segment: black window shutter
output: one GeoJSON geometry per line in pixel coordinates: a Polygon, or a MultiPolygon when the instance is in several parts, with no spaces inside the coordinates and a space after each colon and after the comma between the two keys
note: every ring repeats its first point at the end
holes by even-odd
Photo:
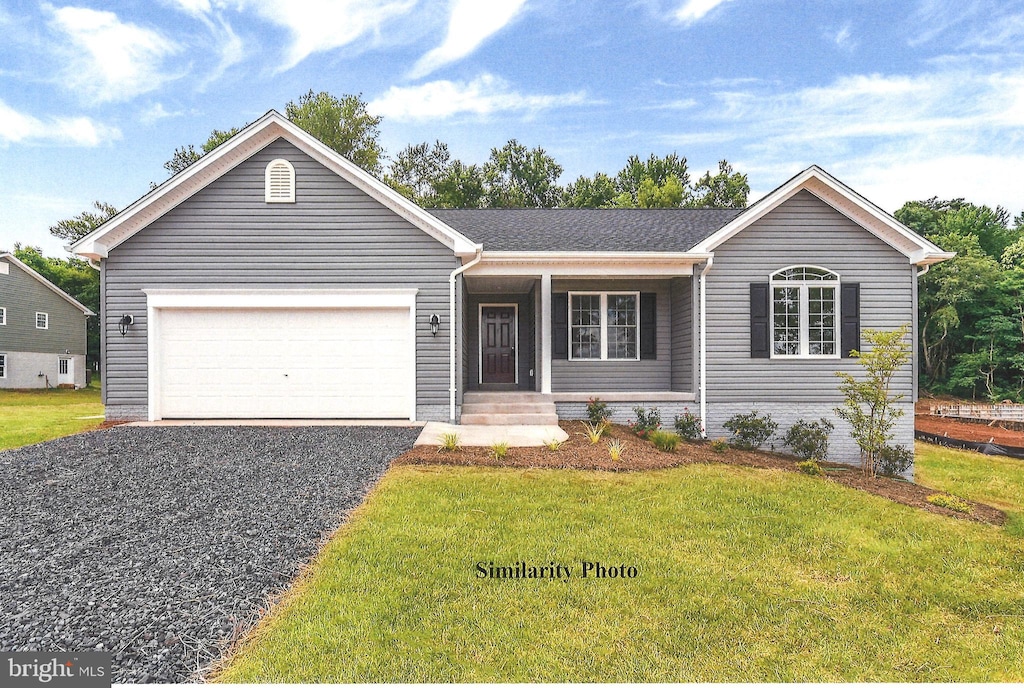
{"type": "Polygon", "coordinates": [[[841,298],[840,302],[841,312],[841,357],[850,357],[850,351],[855,350],[859,351],[861,347],[860,340],[860,299],[858,283],[842,283],[841,288],[841,298]]]}
{"type": "Polygon", "coordinates": [[[657,310],[656,293],[640,293],[640,359],[645,360],[652,360],[657,359],[657,323],[656,316],[657,310]]]}
{"type": "Polygon", "coordinates": [[[568,293],[552,293],[552,359],[568,360],[568,293]]]}
{"type": "Polygon", "coordinates": [[[770,289],[768,283],[750,283],[750,358],[770,358],[770,289]]]}

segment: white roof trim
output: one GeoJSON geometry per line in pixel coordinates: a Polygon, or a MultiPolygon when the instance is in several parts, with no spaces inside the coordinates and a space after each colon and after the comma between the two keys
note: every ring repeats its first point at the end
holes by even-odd
{"type": "Polygon", "coordinates": [[[314,159],[451,249],[458,256],[474,256],[480,246],[412,202],[337,153],[272,109],[232,138],[119,213],[91,233],[68,248],[71,252],[96,260],[107,257],[111,250],[278,138],[284,138],[314,159]]]}
{"type": "Polygon", "coordinates": [[[34,278],[46,287],[81,311],[87,316],[93,316],[96,314],[62,290],[12,254],[8,252],[6,253],[0,253],[0,259],[8,259],[15,265],[34,278]]]}
{"type": "Polygon", "coordinates": [[[881,209],[817,166],[811,166],[754,204],[719,230],[693,248],[692,252],[709,253],[792,197],[801,190],[808,191],[906,256],[912,264],[920,265],[936,263],[953,257],[955,253],[946,252],[928,240],[912,231],[888,213],[881,209]]]}

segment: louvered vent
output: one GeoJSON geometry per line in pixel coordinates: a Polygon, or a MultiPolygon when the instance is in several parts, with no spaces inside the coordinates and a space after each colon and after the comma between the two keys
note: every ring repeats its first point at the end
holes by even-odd
{"type": "Polygon", "coordinates": [[[288,161],[278,158],[267,165],[265,179],[265,200],[269,203],[291,203],[295,201],[295,178],[294,169],[288,161]]]}

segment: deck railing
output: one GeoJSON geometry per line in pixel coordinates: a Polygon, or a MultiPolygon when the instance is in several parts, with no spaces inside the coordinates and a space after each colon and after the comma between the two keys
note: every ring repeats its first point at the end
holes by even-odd
{"type": "Polygon", "coordinates": [[[941,404],[931,406],[931,414],[946,417],[983,419],[988,420],[998,420],[1020,422],[1024,422],[1024,405],[1020,404],[941,404]]]}

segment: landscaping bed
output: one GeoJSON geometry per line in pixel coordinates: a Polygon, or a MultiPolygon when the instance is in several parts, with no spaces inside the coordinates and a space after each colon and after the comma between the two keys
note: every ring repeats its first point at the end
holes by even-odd
{"type": "MultiPolygon", "coordinates": [[[[481,466],[519,468],[552,468],[611,471],[641,471],[662,469],[685,465],[717,463],[798,472],[797,459],[791,456],[762,451],[745,451],[730,447],[722,452],[713,450],[708,442],[681,443],[676,452],[663,452],[638,437],[627,426],[610,425],[601,441],[593,445],[586,435],[584,423],[580,421],[560,421],[560,425],[570,437],[555,451],[545,447],[511,447],[503,459],[496,459],[490,447],[463,447],[456,451],[439,451],[437,447],[425,446],[416,447],[396,458],[392,465],[430,465],[481,466]],[[618,440],[625,448],[619,461],[611,460],[608,449],[611,440],[618,440]]],[[[841,464],[822,463],[826,479],[900,503],[943,515],[1002,526],[1006,519],[1005,513],[988,505],[972,502],[970,513],[958,512],[929,503],[926,499],[939,491],[899,479],[863,476],[859,468],[841,464]]]]}

